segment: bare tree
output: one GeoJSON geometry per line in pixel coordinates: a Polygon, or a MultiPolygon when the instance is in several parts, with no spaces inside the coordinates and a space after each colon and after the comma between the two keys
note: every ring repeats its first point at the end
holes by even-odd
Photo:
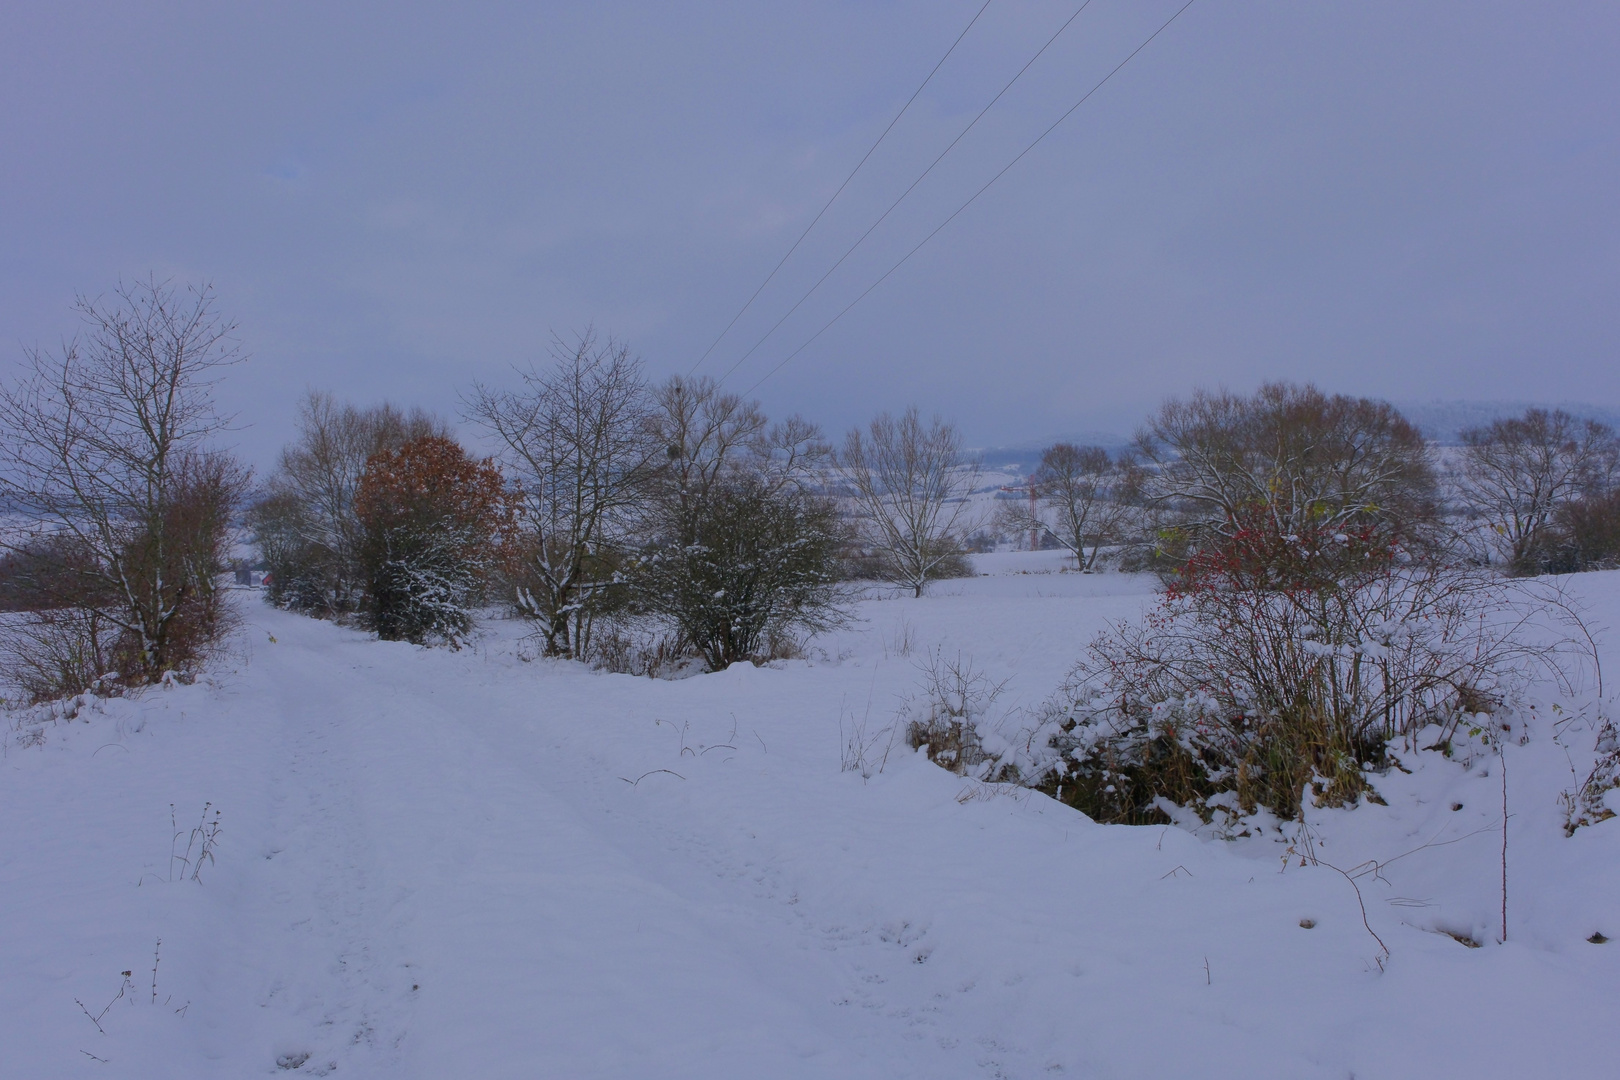
{"type": "Polygon", "coordinates": [[[217,626],[213,579],[220,571],[229,513],[246,482],[246,472],[210,443],[228,423],[215,408],[212,390],[225,368],[241,359],[231,323],[214,313],[214,292],[205,285],[180,294],[170,284],[152,279],[118,287],[111,303],[81,297],[77,304],[85,332],[55,355],[32,349],[22,380],[0,391],[0,494],[36,522],[19,541],[37,552],[65,552],[55,578],[68,593],[56,605],[91,612],[127,641],[125,678],[152,682],[197,651],[217,626]],[[55,544],[39,545],[47,534],[55,544]]]}
{"type": "Polygon", "coordinates": [[[1620,487],[1601,494],[1592,494],[1561,504],[1555,518],[1550,570],[1560,573],[1620,568],[1620,487]]]}
{"type": "Polygon", "coordinates": [[[1462,432],[1464,450],[1459,477],[1465,499],[1486,519],[1497,539],[1497,546],[1509,568],[1518,573],[1535,572],[1561,506],[1583,496],[1607,494],[1620,468],[1620,441],[1611,427],[1592,420],[1579,420],[1564,411],[1532,408],[1519,418],[1502,419],[1462,432]]]}
{"type": "Polygon", "coordinates": [[[914,406],[897,419],[887,412],[874,419],[865,431],[857,428],[848,433],[837,465],[852,492],[857,526],[865,542],[875,550],[883,579],[910,589],[920,598],[928,582],[946,576],[946,569],[963,558],[963,537],[974,525],[968,499],[977,485],[979,465],[964,456],[959,430],[937,417],[925,426],[914,406]]]}
{"type": "Polygon", "coordinates": [[[513,573],[518,609],[539,623],[548,655],[582,657],[588,648],[591,623],[620,578],[630,518],[653,467],[666,452],[652,423],[652,404],[638,364],[625,345],[610,339],[600,343],[589,331],[570,347],[554,341],[552,368],[519,370],[522,389],[500,392],[478,384],[466,406],[468,416],[502,444],[502,462],[521,492],[524,555],[513,573]]]}
{"type": "Polygon", "coordinates": [[[1151,503],[1179,512],[1185,538],[1197,543],[1222,543],[1243,527],[1253,528],[1256,512],[1267,518],[1266,530],[1283,536],[1374,523],[1399,532],[1411,544],[1435,520],[1436,480],[1431,455],[1420,432],[1387,403],[1322,393],[1314,387],[1273,382],[1250,396],[1197,392],[1187,401],[1169,400],[1137,436],[1137,447],[1144,460],[1143,493],[1151,503]]]}
{"type": "Polygon", "coordinates": [[[796,414],[782,421],[772,423],[766,430],[762,447],[765,457],[758,468],[770,488],[780,489],[790,486],[805,491],[822,491],[825,487],[833,455],[831,446],[825,439],[819,426],[796,414]]]}
{"type": "Polygon", "coordinates": [[[1060,443],[1045,449],[1038,467],[1027,482],[1034,497],[1030,508],[1012,504],[1002,514],[1002,527],[1049,536],[1074,556],[1080,569],[1093,569],[1102,546],[1117,540],[1132,508],[1127,498],[1133,476],[1125,462],[1113,460],[1103,447],[1060,443]]]}
{"type": "Polygon", "coordinates": [[[1064,729],[1052,744],[1068,755],[1064,772],[1054,777],[1074,804],[1101,820],[1141,822],[1163,818],[1165,800],[1205,812],[1231,794],[1244,814],[1262,805],[1283,818],[1299,813],[1305,797],[1329,805],[1354,801],[1368,787],[1367,770],[1386,767],[1385,745],[1438,723],[1447,737],[1481,712],[1509,706],[1533,668],[1562,679],[1564,644],[1539,645],[1543,631],[1529,627],[1534,598],[1480,569],[1462,566],[1437,542],[1434,527],[1435,478],[1428,451],[1419,434],[1387,404],[1322,394],[1311,387],[1271,385],[1248,397],[1203,394],[1165,406],[1138,440],[1153,467],[1144,478],[1149,492],[1184,515],[1180,549],[1165,597],[1141,622],[1115,625],[1095,640],[1064,695],[1064,729]]]}
{"type": "Polygon", "coordinates": [[[270,598],[278,604],[319,614],[347,613],[355,610],[365,577],[360,555],[364,531],[355,510],[355,495],[369,458],[423,437],[450,435],[444,421],[417,407],[407,413],[387,403],[363,409],[337,399],[329,393],[311,390],[298,407],[298,438],[283,449],[265,497],[250,511],[249,520],[262,555],[271,572],[270,598]]]}
{"type": "Polygon", "coordinates": [[[656,389],[652,429],[665,455],[654,476],[653,486],[662,499],[684,506],[700,500],[728,474],[753,467],[769,454],[767,435],[769,423],[757,402],[744,401],[740,396],[722,392],[712,378],[688,379],[676,376],[656,389]]]}

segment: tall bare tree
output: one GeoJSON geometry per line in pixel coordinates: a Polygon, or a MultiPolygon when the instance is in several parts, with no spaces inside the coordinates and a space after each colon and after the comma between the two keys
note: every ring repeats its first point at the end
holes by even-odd
{"type": "Polygon", "coordinates": [[[216,408],[212,390],[225,369],[241,358],[232,323],[215,313],[213,289],[205,285],[182,292],[155,277],[118,287],[111,300],[78,299],[84,332],[55,354],[31,349],[22,379],[0,391],[0,494],[36,522],[21,541],[37,553],[64,553],[54,579],[70,594],[56,599],[61,606],[83,609],[115,628],[125,641],[126,677],[153,682],[206,642],[218,613],[212,580],[220,570],[230,511],[246,482],[246,472],[212,443],[228,423],[216,408]],[[55,542],[40,546],[44,534],[55,542]]]}
{"type": "Polygon", "coordinates": [[[501,461],[521,492],[522,563],[514,572],[518,608],[539,623],[548,655],[579,657],[588,649],[591,622],[619,578],[631,515],[655,465],[667,455],[653,423],[653,406],[638,363],[624,344],[586,332],[571,346],[555,341],[551,368],[519,370],[522,388],[503,391],[477,385],[466,405],[467,415],[502,444],[501,461]]]}
{"type": "Polygon", "coordinates": [[[981,467],[964,455],[959,431],[936,416],[926,425],[914,406],[897,419],[884,412],[863,429],[849,431],[838,459],[839,471],[852,493],[857,526],[865,542],[876,552],[883,579],[912,590],[919,598],[929,582],[948,575],[947,570],[963,558],[963,537],[975,524],[968,498],[976,487],[981,467]]]}
{"type": "Polygon", "coordinates": [[[1496,536],[1498,548],[1509,568],[1518,573],[1534,572],[1561,505],[1584,496],[1603,496],[1613,485],[1620,467],[1620,441],[1611,427],[1592,420],[1579,420],[1563,410],[1528,409],[1522,417],[1501,419],[1462,432],[1463,453],[1459,477],[1464,497],[1488,522],[1496,536]]]}
{"type": "Polygon", "coordinates": [[[1002,527],[1049,536],[1070,552],[1081,569],[1093,569],[1102,546],[1117,540],[1132,510],[1128,496],[1134,477],[1126,462],[1113,460],[1103,447],[1060,443],[1047,448],[1028,482],[1034,497],[1031,508],[1013,504],[1002,512],[1002,527]]]}
{"type": "Polygon", "coordinates": [[[729,474],[752,467],[768,455],[767,433],[770,423],[756,402],[746,401],[738,395],[722,392],[713,379],[674,377],[655,389],[653,430],[665,456],[655,475],[654,485],[663,499],[684,507],[700,500],[729,474]]]}

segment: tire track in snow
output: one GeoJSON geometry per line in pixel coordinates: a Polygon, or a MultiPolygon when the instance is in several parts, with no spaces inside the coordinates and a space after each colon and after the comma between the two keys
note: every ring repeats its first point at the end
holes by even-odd
{"type": "Polygon", "coordinates": [[[269,888],[269,902],[253,919],[272,939],[263,943],[266,954],[279,958],[259,1001],[271,1014],[275,1056],[287,1062],[309,1054],[300,1070],[322,1075],[331,1070],[390,1073],[401,1065],[400,1047],[409,1029],[411,1010],[402,921],[390,900],[391,868],[382,862],[374,814],[364,801],[363,780],[368,770],[368,730],[378,722],[376,698],[354,680],[329,647],[309,647],[296,628],[279,626],[281,642],[259,652],[259,677],[267,682],[281,757],[269,779],[272,819],[267,823],[270,840],[260,872],[269,888]]]}

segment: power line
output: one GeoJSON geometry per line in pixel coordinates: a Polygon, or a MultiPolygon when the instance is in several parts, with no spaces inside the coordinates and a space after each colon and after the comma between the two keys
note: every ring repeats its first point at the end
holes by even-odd
{"type": "Polygon", "coordinates": [[[881,284],[1031,151],[1187,10],[1196,0],[1187,1],[1144,41],[1049,126],[1005,166],[844,308],[744,392],[743,397],[747,397],[830,328],[881,284]]]}
{"type": "Polygon", "coordinates": [[[993,0],[986,0],[983,4],[872,145],[809,224],[732,319],[700,357],[694,363],[688,373],[689,378],[726,336],[809,234],[903,116],[988,7],[993,0]]]}
{"type": "Polygon", "coordinates": [[[799,299],[796,303],[721,376],[721,383],[740,367],[793,314],[797,311],[864,241],[911,193],[956,146],[1089,5],[1092,0],[1084,0],[1077,9],[955,137],[923,171],[879,217],[799,299]]]}

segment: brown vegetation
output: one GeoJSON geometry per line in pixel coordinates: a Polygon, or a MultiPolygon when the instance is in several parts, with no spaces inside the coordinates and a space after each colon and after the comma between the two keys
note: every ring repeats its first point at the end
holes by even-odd
{"type": "Polygon", "coordinates": [[[513,527],[513,506],[500,472],[490,460],[472,460],[456,441],[432,434],[372,456],[361,476],[353,503],[362,531],[360,558],[368,579],[363,616],[380,637],[422,643],[436,639],[457,645],[472,625],[471,610],[513,527]]]}
{"type": "Polygon", "coordinates": [[[85,334],[54,355],[34,350],[24,379],[0,393],[0,493],[33,524],[7,543],[7,604],[34,613],[11,627],[10,650],[36,697],[80,692],[94,682],[147,683],[188,669],[220,635],[226,620],[213,580],[224,570],[229,520],[247,484],[247,471],[208,443],[226,424],[213,408],[212,383],[239,356],[230,338],[233,327],[213,313],[213,294],[205,286],[184,298],[167,284],[151,280],[120,288],[111,304],[80,299],[85,334]]]}

